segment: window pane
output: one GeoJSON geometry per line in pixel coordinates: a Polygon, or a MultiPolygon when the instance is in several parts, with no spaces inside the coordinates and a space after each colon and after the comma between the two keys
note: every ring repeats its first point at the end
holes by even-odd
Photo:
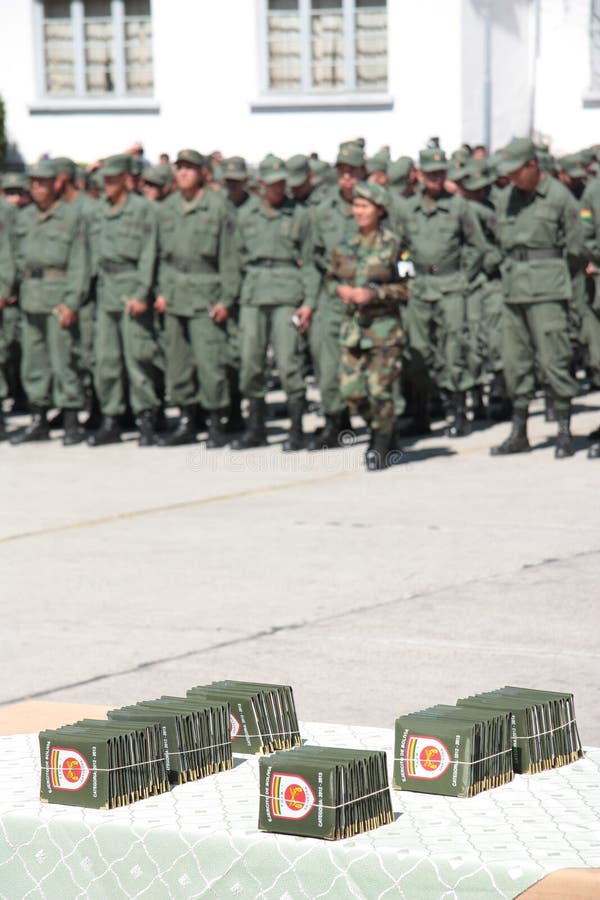
{"type": "Polygon", "coordinates": [[[70,17],[70,4],[61,0],[45,0],[43,7],[44,19],[43,32],[44,50],[45,86],[47,94],[55,96],[73,95],[75,88],[73,41],[73,35],[70,17]]]}
{"type": "Polygon", "coordinates": [[[342,9],[342,0],[311,0],[311,4],[313,11],[336,11],[342,9]]]}
{"type": "Polygon", "coordinates": [[[84,0],[83,6],[84,18],[84,37],[85,83],[87,93],[104,94],[115,92],[113,27],[110,0],[84,0]]]}
{"type": "MultiPolygon", "coordinates": [[[[269,88],[276,90],[295,91],[301,88],[301,54],[300,19],[297,10],[297,4],[293,4],[296,8],[289,11],[280,7],[278,12],[269,14],[267,23],[268,35],[268,78],[269,88]]],[[[270,0],[270,9],[275,0],[270,0]]],[[[277,0],[279,4],[283,0],[277,0]]]]}
{"type": "Polygon", "coordinates": [[[356,82],[357,88],[375,90],[381,90],[387,88],[387,14],[385,5],[380,2],[376,5],[368,0],[357,0],[357,11],[355,17],[355,38],[356,82]]]}
{"type": "Polygon", "coordinates": [[[269,0],[269,12],[298,12],[298,0],[269,0]]]}
{"type": "Polygon", "coordinates": [[[312,83],[314,88],[338,88],[344,86],[344,40],[343,17],[341,13],[324,13],[313,14],[311,18],[311,59],[312,83]]]}
{"type": "Polygon", "coordinates": [[[386,0],[355,0],[355,5],[357,9],[368,8],[376,8],[385,10],[386,6],[386,0]]]}
{"type": "Polygon", "coordinates": [[[125,33],[124,38],[125,60],[125,75],[126,89],[128,94],[139,96],[150,96],[153,92],[153,62],[152,39],[152,24],[150,14],[150,3],[146,0],[125,0],[124,8],[125,16],[125,33]]]}

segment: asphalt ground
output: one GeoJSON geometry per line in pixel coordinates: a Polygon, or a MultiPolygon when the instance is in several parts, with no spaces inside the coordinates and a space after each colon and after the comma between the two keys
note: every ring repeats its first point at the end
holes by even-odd
{"type": "MultiPolygon", "coordinates": [[[[194,447],[138,449],[134,434],[117,446],[63,448],[59,440],[17,447],[0,444],[0,547],[3,623],[0,639],[0,704],[42,700],[115,706],[165,694],[181,694],[191,686],[226,677],[293,684],[300,719],[390,727],[399,714],[507,684],[573,691],[583,744],[600,746],[600,502],[600,461],[587,459],[587,433],[600,424],[600,392],[577,398],[573,426],[578,452],[571,460],[554,460],[552,442],[556,426],[545,422],[537,400],[530,420],[531,454],[492,459],[488,449],[507,435],[507,423],[476,428],[468,438],[446,439],[439,421],[430,439],[406,442],[402,465],[375,474],[363,471],[364,437],[355,445],[327,452],[283,454],[279,446],[285,422],[269,422],[272,445],[243,453],[194,447]]],[[[318,420],[307,414],[304,424],[311,429],[318,420]]]]}

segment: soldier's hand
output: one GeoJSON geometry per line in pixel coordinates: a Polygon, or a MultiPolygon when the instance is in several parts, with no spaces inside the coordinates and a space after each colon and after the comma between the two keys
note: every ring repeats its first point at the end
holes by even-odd
{"type": "Polygon", "coordinates": [[[223,304],[217,303],[212,308],[209,314],[210,318],[218,325],[223,323],[228,317],[228,310],[223,304]]]}
{"type": "Polygon", "coordinates": [[[147,303],[143,301],[138,300],[135,298],[131,298],[128,303],[127,308],[127,313],[134,318],[138,317],[144,314],[147,310],[147,303]]]}
{"type": "Polygon", "coordinates": [[[6,301],[7,305],[15,305],[17,302],[17,296],[15,295],[11,295],[13,296],[8,297],[6,301]]]}
{"type": "Polygon", "coordinates": [[[358,305],[361,305],[367,303],[373,299],[373,292],[368,288],[361,287],[357,287],[353,289],[352,298],[352,302],[358,305]]]}
{"type": "Polygon", "coordinates": [[[585,269],[585,274],[589,276],[597,274],[597,270],[592,262],[588,262],[588,263],[585,269]]]}
{"type": "Polygon", "coordinates": [[[337,295],[341,298],[343,302],[347,304],[352,302],[352,297],[354,290],[350,285],[339,285],[337,288],[337,295]]]}
{"type": "Polygon", "coordinates": [[[304,305],[296,308],[295,313],[298,322],[297,329],[300,333],[305,333],[308,329],[310,325],[313,313],[313,308],[304,305]]]}
{"type": "Polygon", "coordinates": [[[154,306],[155,311],[161,314],[165,314],[168,302],[166,298],[162,294],[155,299],[154,306]]]}
{"type": "Polygon", "coordinates": [[[77,321],[77,313],[62,303],[53,309],[59,320],[59,323],[62,328],[69,328],[77,321]]]}

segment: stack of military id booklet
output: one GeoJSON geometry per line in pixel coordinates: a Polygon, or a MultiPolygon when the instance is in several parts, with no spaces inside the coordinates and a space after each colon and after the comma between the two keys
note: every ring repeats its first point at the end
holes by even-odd
{"type": "Polygon", "coordinates": [[[46,802],[100,809],[111,809],[166,792],[170,789],[163,750],[160,726],[155,723],[140,723],[85,719],[70,725],[43,731],[39,735],[41,758],[41,800],[46,802]]]}
{"type": "Polygon", "coordinates": [[[394,822],[388,778],[385,752],[308,746],[303,746],[287,752],[280,752],[259,760],[260,805],[259,810],[259,830],[335,840],[349,837],[394,822]]]}
{"type": "Polygon", "coordinates": [[[511,743],[514,771],[523,774],[533,774],[570,763],[582,757],[583,752],[575,718],[573,694],[507,686],[497,690],[479,694],[458,700],[458,705],[467,706],[478,713],[482,711],[509,713],[511,726],[511,743]]]}
{"type": "Polygon", "coordinates": [[[233,752],[249,754],[264,754],[279,750],[288,750],[300,744],[300,735],[292,688],[289,686],[227,680],[193,688],[187,691],[187,697],[212,702],[228,703],[230,708],[230,730],[233,752]]]}
{"type": "Polygon", "coordinates": [[[132,724],[144,724],[159,723],[163,752],[170,783],[174,785],[187,783],[232,768],[233,763],[230,730],[230,716],[228,702],[211,702],[198,698],[164,696],[155,700],[149,700],[110,711],[107,715],[111,721],[132,724]]]}
{"type": "Polygon", "coordinates": [[[513,780],[510,719],[508,710],[488,709],[463,705],[459,706],[438,705],[398,718],[395,725],[395,755],[392,786],[396,789],[459,797],[471,797],[487,789],[499,786],[513,780]]]}

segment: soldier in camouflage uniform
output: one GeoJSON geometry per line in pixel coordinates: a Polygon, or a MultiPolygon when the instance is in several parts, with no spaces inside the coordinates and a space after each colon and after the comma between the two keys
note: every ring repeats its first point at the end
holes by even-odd
{"type": "Polygon", "coordinates": [[[545,389],[553,400],[558,426],[555,454],[557,458],[571,457],[575,452],[570,431],[570,402],[577,392],[577,384],[569,370],[571,352],[568,330],[568,312],[572,291],[568,259],[578,260],[583,254],[583,236],[577,204],[566,188],[555,179],[541,172],[532,142],[526,138],[513,139],[501,152],[497,171],[510,177],[511,187],[498,196],[496,208],[498,242],[505,258],[502,267],[505,301],[503,316],[503,357],[508,389],[514,408],[511,432],[505,441],[490,451],[494,456],[528,451],[530,447],[527,435],[528,406],[535,393],[535,372],[538,365],[545,389]]]}
{"type": "Polygon", "coordinates": [[[262,190],[262,201],[259,206],[245,208],[238,216],[238,238],[243,277],[240,305],[241,367],[240,383],[242,392],[249,401],[248,427],[244,435],[231,445],[237,450],[264,445],[266,441],[265,416],[265,365],[268,345],[272,344],[284,391],[287,396],[291,425],[289,434],[283,445],[283,451],[297,451],[305,447],[302,423],[305,393],[300,335],[309,327],[316,299],[318,277],[313,264],[313,248],[310,215],[286,197],[286,171],[284,161],[270,154],[259,165],[259,180],[262,190]]]}
{"type": "Polygon", "coordinates": [[[393,386],[400,372],[403,337],[398,304],[407,299],[406,285],[400,282],[397,266],[400,255],[399,242],[393,233],[380,224],[386,214],[389,197],[385,188],[378,184],[363,182],[354,188],[353,214],[358,230],[356,235],[343,239],[334,249],[326,276],[326,286],[331,298],[343,304],[344,318],[341,330],[341,356],[340,379],[341,393],[353,413],[363,416],[372,434],[365,460],[368,470],[384,469],[393,461],[395,421],[393,386]]]}
{"type": "Polygon", "coordinates": [[[80,442],[85,436],[78,422],[78,412],[83,407],[84,395],[76,359],[78,311],[89,287],[89,266],[85,225],[80,210],[59,200],[55,189],[56,167],[52,161],[45,160],[33,165],[30,170],[33,204],[24,212],[23,229],[17,248],[17,255],[21,285],[20,301],[23,315],[22,350],[22,368],[23,382],[32,412],[31,424],[10,438],[13,444],[49,439],[48,410],[52,404],[65,412],[63,444],[67,446],[80,442]]]}
{"type": "Polygon", "coordinates": [[[121,435],[120,417],[131,407],[140,433],[138,442],[141,447],[155,444],[155,420],[159,402],[153,380],[155,345],[152,311],[149,300],[154,278],[157,238],[156,217],[147,201],[128,189],[131,161],[130,155],[120,154],[105,159],[102,168],[106,198],[97,204],[89,227],[92,251],[92,269],[97,275],[97,314],[95,338],[95,385],[102,414],[100,429],[90,435],[88,442],[91,447],[120,441],[121,435]]]}

